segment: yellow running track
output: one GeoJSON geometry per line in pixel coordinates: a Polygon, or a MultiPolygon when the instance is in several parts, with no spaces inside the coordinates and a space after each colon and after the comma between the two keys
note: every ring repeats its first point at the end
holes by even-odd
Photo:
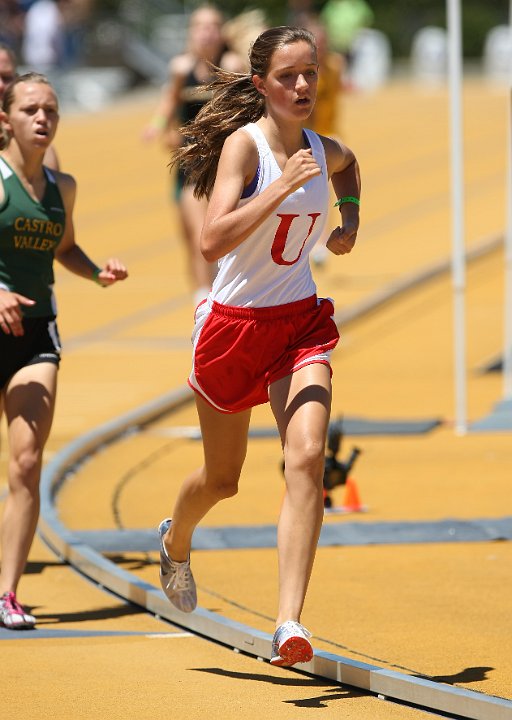
{"type": "MultiPolygon", "coordinates": [[[[351,541],[320,546],[302,621],[314,632],[316,649],[406,675],[512,700],[511,543],[477,540],[469,523],[510,518],[511,432],[471,433],[459,438],[454,431],[452,304],[449,273],[439,273],[429,282],[415,286],[342,326],[342,341],[334,356],[333,418],[440,422],[427,433],[345,436],[339,458],[345,458],[354,444],[363,449],[353,473],[366,513],[327,515],[324,529],[351,541]],[[379,522],[388,535],[370,545],[353,539],[371,536],[379,522]],[[428,534],[418,541],[403,531],[420,529],[428,534]],[[460,542],[459,521],[470,535],[460,542]]],[[[432,717],[424,710],[382,700],[348,685],[273,667],[192,634],[102,590],[60,560],[37,538],[18,595],[39,616],[38,630],[28,634],[0,630],[0,644],[9,672],[2,675],[0,707],[8,718],[195,718],[310,717],[321,708],[323,718],[395,720],[432,717]]],[[[65,348],[55,423],[46,454],[47,463],[80,435],[184,385],[189,368],[192,307],[164,152],[139,142],[140,131],[154,106],[154,94],[135,94],[101,113],[64,117],[57,144],[63,166],[80,182],[76,220],[79,241],[98,262],[117,254],[129,265],[131,277],[126,284],[105,292],[58,269],[59,325],[65,348]]],[[[319,293],[334,297],[339,315],[394,290],[402,280],[449,261],[451,249],[450,183],[447,98],[444,89],[419,90],[403,80],[371,94],[351,94],[343,99],[343,136],[359,157],[363,175],[362,226],[356,251],[316,271],[319,293]]],[[[468,414],[471,423],[489,414],[502,393],[501,374],[479,372],[502,348],[504,265],[500,241],[505,223],[506,92],[469,78],[464,90],[467,247],[486,251],[468,266],[467,310],[468,362],[468,414]]],[[[95,454],[64,486],[58,497],[59,519],[70,531],[149,530],[170,513],[182,477],[200,462],[200,444],[184,430],[197,427],[193,404],[187,404],[95,454]]],[[[195,550],[193,560],[201,608],[264,633],[272,633],[277,584],[275,547],[195,550]]],[[[254,411],[252,427],[266,436],[251,439],[239,495],[213,509],[204,524],[205,529],[238,525],[252,538],[260,528],[275,525],[282,493],[279,446],[268,407],[254,411]]],[[[146,546],[139,551],[120,549],[106,555],[120,568],[158,588],[157,554],[146,546]]],[[[3,426],[0,495],[5,496],[5,430],[3,426]]],[[[335,507],[344,503],[344,487],[332,492],[335,507]]],[[[512,718],[510,705],[493,717],[512,718]]]]}

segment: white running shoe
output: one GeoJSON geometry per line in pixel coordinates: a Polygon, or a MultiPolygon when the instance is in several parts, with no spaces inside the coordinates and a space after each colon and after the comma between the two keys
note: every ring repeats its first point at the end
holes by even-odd
{"type": "Polygon", "coordinates": [[[190,613],[197,607],[197,596],[195,583],[190,566],[190,557],[187,561],[181,562],[175,562],[168,555],[163,541],[163,537],[167,532],[171,524],[171,519],[167,518],[162,521],[158,528],[158,532],[160,540],[160,580],[163,591],[172,604],[182,612],[190,613]]]}
{"type": "Polygon", "coordinates": [[[14,592],[6,592],[0,598],[0,621],[6,628],[15,630],[18,629],[30,629],[34,627],[36,623],[36,618],[26,612],[24,607],[17,601],[16,596],[14,592]]]}
{"type": "Polygon", "coordinates": [[[278,627],[273,637],[272,648],[272,653],[270,661],[272,665],[284,667],[289,667],[297,663],[305,663],[310,661],[313,657],[313,649],[311,644],[308,639],[311,637],[311,633],[299,623],[295,621],[287,621],[278,627]]]}

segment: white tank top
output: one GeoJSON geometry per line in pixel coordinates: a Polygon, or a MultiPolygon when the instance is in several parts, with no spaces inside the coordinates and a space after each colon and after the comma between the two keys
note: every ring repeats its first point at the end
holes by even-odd
{"type": "MultiPolygon", "coordinates": [[[[315,159],[323,172],[287,197],[259,227],[237,247],[218,260],[219,270],[208,299],[225,305],[263,307],[289,303],[317,294],[310,267],[309,254],[320,237],[327,218],[329,193],[326,161],[323,145],[317,134],[309,130],[304,130],[315,159]]],[[[259,163],[256,187],[250,195],[241,199],[238,208],[246,204],[282,174],[275,158],[262,131],[256,124],[251,123],[240,129],[251,135],[258,147],[259,163]]]]}

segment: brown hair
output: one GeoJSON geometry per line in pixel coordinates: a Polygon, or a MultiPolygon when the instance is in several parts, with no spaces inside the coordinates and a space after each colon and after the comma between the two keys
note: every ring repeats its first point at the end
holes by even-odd
{"type": "Polygon", "coordinates": [[[171,166],[179,164],[185,175],[186,181],[194,185],[194,195],[198,198],[205,196],[209,198],[213,188],[220,154],[225,139],[237,129],[250,122],[255,122],[263,115],[265,108],[265,97],[258,92],[252,80],[253,74],[263,78],[267,75],[274,52],[289,44],[304,40],[316,49],[315,37],[307,29],[285,26],[270,28],[260,34],[251,47],[249,53],[250,69],[247,74],[227,72],[218,67],[213,68],[215,76],[213,81],[203,88],[211,92],[213,96],[202,108],[195,118],[180,129],[184,139],[184,145],[173,152],[171,158],[171,166]]]}
{"type": "Polygon", "coordinates": [[[38,83],[45,84],[51,87],[53,87],[46,76],[40,73],[33,72],[29,72],[22,75],[17,75],[11,83],[6,87],[3,98],[2,106],[3,112],[8,112],[14,100],[14,90],[16,86],[22,83],[38,83]]]}

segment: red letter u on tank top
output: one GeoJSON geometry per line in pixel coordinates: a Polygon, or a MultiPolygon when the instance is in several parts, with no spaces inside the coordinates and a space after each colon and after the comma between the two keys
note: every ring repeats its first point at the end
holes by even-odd
{"type": "Polygon", "coordinates": [[[322,213],[311,213],[307,215],[311,218],[311,224],[308,233],[301,246],[298,255],[294,260],[288,261],[283,258],[283,256],[289,231],[294,218],[301,217],[297,214],[277,214],[281,220],[279,226],[276,232],[271,251],[272,258],[275,263],[279,265],[293,265],[299,260],[305,244],[311,234],[315,223],[318,217],[322,213]]]}

